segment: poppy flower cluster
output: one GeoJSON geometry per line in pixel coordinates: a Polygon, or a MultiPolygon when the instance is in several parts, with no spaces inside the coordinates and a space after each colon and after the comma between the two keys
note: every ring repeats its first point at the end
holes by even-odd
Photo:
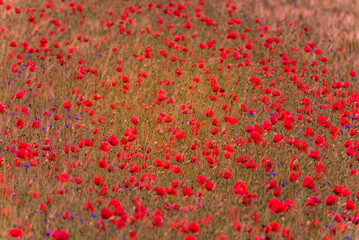
{"type": "Polygon", "coordinates": [[[349,55],[340,51],[329,51],[319,42],[315,30],[286,20],[273,29],[270,20],[255,18],[251,10],[246,13],[236,3],[229,1],[187,1],[183,0],[131,1],[73,1],[43,2],[35,0],[23,6],[17,1],[4,3],[0,0],[1,21],[0,37],[4,43],[0,59],[3,64],[0,97],[0,141],[3,147],[0,157],[0,219],[3,224],[2,234],[9,239],[54,239],[59,240],[100,238],[159,239],[301,239],[304,235],[316,239],[354,239],[359,222],[357,206],[359,195],[357,184],[359,152],[359,98],[356,67],[339,61],[349,55]]]}

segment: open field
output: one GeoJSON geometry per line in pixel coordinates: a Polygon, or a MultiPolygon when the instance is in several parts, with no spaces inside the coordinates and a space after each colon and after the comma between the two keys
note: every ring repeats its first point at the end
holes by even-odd
{"type": "Polygon", "coordinates": [[[102,1],[86,0],[80,1],[0,0],[0,77],[0,216],[0,239],[200,239],[359,239],[359,220],[357,207],[359,199],[358,169],[359,153],[359,96],[358,67],[359,50],[358,1],[352,1],[277,1],[166,1],[102,1]]]}

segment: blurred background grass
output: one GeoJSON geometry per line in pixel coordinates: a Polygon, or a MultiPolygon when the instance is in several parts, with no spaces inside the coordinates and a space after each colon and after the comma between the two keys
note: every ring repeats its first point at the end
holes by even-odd
{"type": "Polygon", "coordinates": [[[359,46],[359,1],[353,0],[278,0],[274,1],[268,0],[254,0],[252,1],[236,1],[232,2],[240,9],[246,9],[247,13],[252,13],[266,24],[275,28],[282,24],[283,18],[287,23],[290,22],[301,28],[308,27],[311,34],[315,37],[314,42],[322,47],[323,53],[336,51],[341,46],[343,54],[336,60],[344,60],[354,68],[358,68],[359,46]]]}

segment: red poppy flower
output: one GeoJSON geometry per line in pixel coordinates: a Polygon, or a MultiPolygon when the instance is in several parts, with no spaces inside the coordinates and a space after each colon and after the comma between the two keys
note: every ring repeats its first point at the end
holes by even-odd
{"type": "Polygon", "coordinates": [[[113,146],[118,146],[119,144],[119,142],[116,136],[114,135],[112,135],[107,139],[109,143],[113,146]]]}
{"type": "Polygon", "coordinates": [[[155,216],[152,221],[153,225],[157,227],[161,227],[163,224],[162,218],[159,216],[155,216]]]}
{"type": "Polygon", "coordinates": [[[65,231],[63,230],[59,231],[56,229],[55,229],[52,234],[52,237],[56,240],[68,240],[69,238],[69,234],[65,231]]]}
{"type": "Polygon", "coordinates": [[[106,208],[102,208],[101,211],[101,217],[104,219],[109,219],[113,214],[114,213],[110,210],[106,208]]]}
{"type": "Polygon", "coordinates": [[[7,236],[11,236],[16,238],[24,236],[23,235],[23,234],[22,230],[18,228],[13,228],[15,229],[10,229],[7,234],[7,236]]]}
{"type": "Polygon", "coordinates": [[[57,176],[57,180],[62,183],[70,182],[69,181],[69,175],[66,173],[62,173],[57,176]]]}
{"type": "Polygon", "coordinates": [[[349,74],[349,76],[355,77],[356,76],[356,72],[354,71],[350,71],[349,74]]]}
{"type": "Polygon", "coordinates": [[[337,199],[334,195],[328,195],[326,199],[325,198],[325,203],[328,205],[334,205],[336,203],[337,199]]]}

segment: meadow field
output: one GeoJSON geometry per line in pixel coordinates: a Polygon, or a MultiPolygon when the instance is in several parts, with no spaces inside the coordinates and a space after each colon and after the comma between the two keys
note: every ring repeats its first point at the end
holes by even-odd
{"type": "Polygon", "coordinates": [[[272,239],[358,239],[359,165],[359,84],[358,80],[359,36],[359,2],[344,0],[269,1],[173,0],[138,1],[134,0],[52,0],[42,1],[0,0],[0,235],[0,239],[109,239],[185,239],[214,239],[218,240],[245,239],[267,240],[272,239]]]}

